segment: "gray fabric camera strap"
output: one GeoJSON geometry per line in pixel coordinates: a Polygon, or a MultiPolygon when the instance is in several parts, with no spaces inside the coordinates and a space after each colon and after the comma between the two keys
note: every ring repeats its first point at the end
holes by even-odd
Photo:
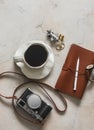
{"type": "MultiPolygon", "coordinates": [[[[8,97],[9,96],[5,96],[2,94],[0,94],[1,97],[8,99],[12,99],[12,104],[14,111],[24,119],[30,122],[37,123],[35,124],[40,124],[40,122],[37,121],[33,119],[32,120],[27,118],[20,113],[17,108],[15,104],[15,100],[17,100],[18,99],[16,95],[15,95],[18,90],[23,87],[26,87],[24,86],[32,83],[36,83],[45,93],[48,97],[50,101],[51,101],[54,106],[55,110],[59,113],[62,114],[66,111],[67,107],[67,103],[61,92],[60,92],[54,88],[47,84],[39,81],[38,80],[30,79],[29,79],[25,77],[26,76],[22,74],[17,72],[7,71],[5,72],[4,72],[0,74],[0,78],[4,78],[2,77],[7,76],[8,78],[9,74],[14,74],[24,77],[29,81],[24,82],[16,87],[14,90],[13,95],[8,97]],[[48,89],[58,94],[59,97],[62,101],[64,105],[64,109],[62,110],[59,109],[56,104],[52,98],[48,93],[46,89],[48,89]]],[[[43,124],[43,122],[41,123],[42,124],[43,124]]]]}

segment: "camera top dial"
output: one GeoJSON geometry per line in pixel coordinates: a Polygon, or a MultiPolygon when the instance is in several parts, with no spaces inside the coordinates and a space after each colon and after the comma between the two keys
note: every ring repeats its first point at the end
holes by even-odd
{"type": "Polygon", "coordinates": [[[27,102],[28,106],[32,109],[38,109],[41,105],[42,101],[41,103],[41,99],[40,96],[39,96],[35,94],[32,94],[28,97],[27,102]]]}

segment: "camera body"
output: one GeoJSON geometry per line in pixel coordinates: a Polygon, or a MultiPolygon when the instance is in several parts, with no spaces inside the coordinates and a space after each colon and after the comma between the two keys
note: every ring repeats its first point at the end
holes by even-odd
{"type": "Polygon", "coordinates": [[[45,119],[48,114],[49,114],[52,109],[52,107],[43,101],[40,96],[32,92],[30,88],[27,88],[21,96],[17,101],[16,104],[17,102],[17,106],[18,106],[30,115],[31,115],[32,118],[40,122],[45,119]]]}

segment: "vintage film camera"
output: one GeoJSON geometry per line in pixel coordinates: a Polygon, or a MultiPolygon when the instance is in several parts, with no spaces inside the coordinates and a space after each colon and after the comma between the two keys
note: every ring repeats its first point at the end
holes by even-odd
{"type": "Polygon", "coordinates": [[[40,122],[42,122],[45,118],[50,112],[52,109],[52,107],[51,106],[46,104],[41,98],[40,96],[32,92],[30,88],[27,88],[25,91],[17,101],[17,106],[18,106],[25,111],[30,115],[31,115],[32,118],[40,122]]]}

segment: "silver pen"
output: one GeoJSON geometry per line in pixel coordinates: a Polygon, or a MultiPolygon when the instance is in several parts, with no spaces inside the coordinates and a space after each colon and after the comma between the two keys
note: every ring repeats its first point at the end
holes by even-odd
{"type": "Polygon", "coordinates": [[[80,58],[78,57],[76,65],[75,77],[74,81],[74,85],[73,90],[76,91],[77,87],[78,74],[80,62],[80,58]]]}

